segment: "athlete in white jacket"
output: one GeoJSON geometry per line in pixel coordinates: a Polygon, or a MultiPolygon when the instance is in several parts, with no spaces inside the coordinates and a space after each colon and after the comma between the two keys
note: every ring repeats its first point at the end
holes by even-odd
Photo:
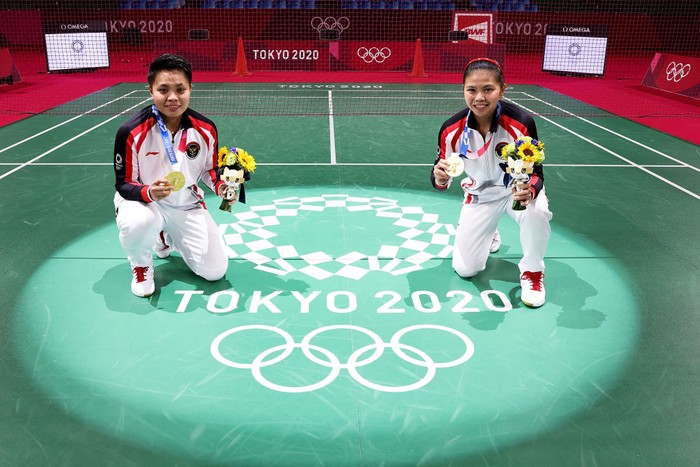
{"type": "Polygon", "coordinates": [[[161,257],[168,256],[171,247],[180,253],[188,267],[199,276],[211,281],[221,279],[227,271],[228,258],[217,226],[204,204],[202,191],[198,185],[200,180],[221,197],[225,185],[218,180],[217,169],[218,136],[216,127],[212,121],[189,108],[192,77],[191,64],[177,55],[167,54],[155,59],[149,68],[148,83],[154,105],[143,109],[121,126],[116,135],[114,150],[114,167],[116,178],[116,192],[114,200],[120,242],[130,261],[133,275],[131,289],[136,296],[147,297],[156,292],[151,249],[158,239],[166,241],[163,232],[168,232],[168,243],[157,253],[161,257]]]}
{"type": "Polygon", "coordinates": [[[513,104],[502,101],[506,87],[501,66],[496,61],[486,58],[479,58],[468,62],[464,74],[464,96],[468,107],[444,122],[438,136],[438,150],[431,176],[433,188],[443,191],[451,185],[452,179],[447,172],[450,167],[446,159],[454,155],[461,156],[466,174],[460,183],[464,193],[464,202],[460,215],[455,239],[452,266],[461,277],[471,277],[484,270],[501,217],[506,213],[519,224],[523,256],[519,263],[522,301],[526,306],[539,307],[545,303],[544,272],[544,258],[551,231],[549,223],[552,217],[545,192],[542,165],[536,165],[528,183],[514,186],[511,176],[504,171],[505,163],[499,156],[502,147],[522,136],[538,137],[534,120],[527,112],[513,104]],[[514,211],[512,207],[514,199],[527,207],[524,211],[514,211]]]}

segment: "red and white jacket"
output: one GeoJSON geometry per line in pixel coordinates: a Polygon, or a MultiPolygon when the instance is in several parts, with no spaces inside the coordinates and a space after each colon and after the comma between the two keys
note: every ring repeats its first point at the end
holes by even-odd
{"type": "MultiPolygon", "coordinates": [[[[444,122],[439,131],[437,154],[434,165],[440,160],[460,152],[460,141],[467,123],[470,129],[469,152],[464,159],[465,178],[460,182],[465,194],[465,204],[493,201],[511,195],[511,176],[505,172],[505,163],[498,154],[503,146],[514,141],[521,136],[529,136],[538,140],[536,125],[532,116],[521,108],[511,103],[502,101],[489,131],[485,138],[478,132],[475,118],[471,115],[468,122],[469,109],[465,109],[454,115],[444,122]]],[[[535,198],[542,188],[544,181],[542,165],[536,165],[530,180],[535,198]]],[[[437,185],[431,169],[431,184],[438,190],[446,190],[448,186],[437,185]]]]}
{"type": "MultiPolygon", "coordinates": [[[[120,126],[115,139],[114,154],[115,186],[118,194],[124,199],[149,203],[154,201],[148,196],[148,188],[156,180],[162,178],[174,169],[166,153],[159,127],[149,105],[120,126]]],[[[218,135],[216,127],[212,121],[195,111],[188,108],[183,115],[180,129],[173,137],[173,147],[177,155],[178,165],[177,169],[185,175],[185,187],[160,201],[161,205],[182,209],[189,209],[202,205],[204,193],[198,185],[200,179],[215,192],[220,184],[217,172],[218,142],[218,135]]]]}

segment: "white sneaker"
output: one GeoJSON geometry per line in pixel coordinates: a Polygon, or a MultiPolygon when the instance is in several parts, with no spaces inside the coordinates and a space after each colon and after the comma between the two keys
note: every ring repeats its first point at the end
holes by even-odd
{"type": "Polygon", "coordinates": [[[489,248],[490,253],[495,253],[500,249],[501,243],[501,239],[500,234],[497,229],[494,235],[491,242],[490,249],[489,248]]]}
{"type": "Polygon", "coordinates": [[[542,306],[545,302],[545,289],[543,279],[544,275],[542,271],[533,272],[527,271],[522,273],[520,278],[521,286],[521,299],[524,304],[529,307],[536,308],[542,306]]]}
{"type": "Polygon", "coordinates": [[[169,244],[170,242],[169,238],[165,232],[161,231],[157,237],[153,250],[157,257],[161,259],[167,258],[171,254],[172,250],[172,246],[169,244]]]}
{"type": "Polygon", "coordinates": [[[134,295],[141,297],[148,297],[154,294],[155,290],[155,286],[153,265],[144,266],[132,265],[132,272],[133,276],[131,284],[131,290],[134,295]]]}

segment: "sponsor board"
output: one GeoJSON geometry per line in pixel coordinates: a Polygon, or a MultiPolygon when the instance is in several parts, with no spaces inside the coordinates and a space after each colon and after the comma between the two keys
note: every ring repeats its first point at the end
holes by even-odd
{"type": "Polygon", "coordinates": [[[468,41],[489,44],[493,43],[493,15],[489,13],[477,13],[453,12],[453,31],[462,31],[468,33],[468,41]]]}
{"type": "Polygon", "coordinates": [[[689,97],[696,99],[700,99],[700,58],[664,53],[656,53],[642,81],[643,85],[689,97]]]}

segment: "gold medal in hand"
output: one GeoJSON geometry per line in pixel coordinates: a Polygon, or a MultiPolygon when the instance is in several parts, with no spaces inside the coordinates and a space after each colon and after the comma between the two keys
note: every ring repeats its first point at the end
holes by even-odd
{"type": "Polygon", "coordinates": [[[462,158],[457,154],[454,154],[445,160],[450,166],[444,171],[451,177],[456,177],[462,174],[464,170],[464,162],[462,158]]]}
{"type": "Polygon", "coordinates": [[[170,183],[173,187],[173,191],[177,191],[183,188],[185,184],[185,177],[183,173],[178,171],[169,172],[165,177],[170,183]]]}

